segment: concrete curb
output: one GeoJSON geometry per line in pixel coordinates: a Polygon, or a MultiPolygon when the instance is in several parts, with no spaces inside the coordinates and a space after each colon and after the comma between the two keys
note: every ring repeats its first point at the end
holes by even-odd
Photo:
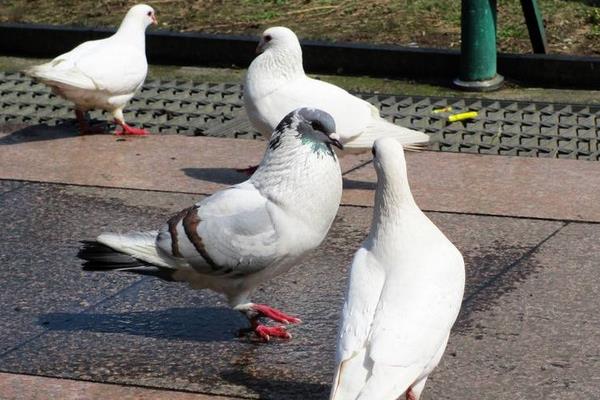
{"type": "MultiPolygon", "coordinates": [[[[366,74],[371,76],[453,80],[458,75],[460,52],[456,50],[440,49],[411,48],[389,45],[377,45],[350,43],[331,43],[316,41],[303,41],[305,66],[308,71],[318,73],[366,74]]],[[[247,66],[254,57],[254,49],[257,43],[257,37],[198,33],[184,33],[155,30],[147,33],[147,54],[150,62],[157,64],[210,66],[218,67],[247,66]]],[[[528,84],[549,87],[566,87],[592,89],[600,89],[600,74],[595,73],[600,67],[600,57],[527,54],[498,54],[498,72],[508,79],[528,84]]],[[[69,50],[80,42],[106,37],[115,29],[23,24],[0,24],[0,54],[35,57],[52,57],[69,50]]]]}

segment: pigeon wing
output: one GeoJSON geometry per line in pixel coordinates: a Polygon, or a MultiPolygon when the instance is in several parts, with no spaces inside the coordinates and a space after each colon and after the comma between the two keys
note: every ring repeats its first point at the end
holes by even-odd
{"type": "Polygon", "coordinates": [[[312,107],[326,111],[332,115],[336,122],[336,129],[343,142],[348,141],[360,134],[367,125],[373,112],[373,106],[369,103],[336,86],[320,80],[305,77],[291,81],[276,91],[258,100],[261,109],[274,114],[269,117],[269,121],[279,121],[290,111],[300,107],[312,107]]]}
{"type": "Polygon", "coordinates": [[[147,71],[147,61],[144,52],[136,47],[117,43],[113,41],[96,48],[93,53],[85,57],[81,57],[74,65],[74,71],[77,71],[92,81],[95,89],[105,91],[113,94],[127,94],[132,93],[140,87],[146,77],[147,71]]]}
{"type": "Polygon", "coordinates": [[[144,53],[135,47],[119,44],[110,38],[100,40],[85,42],[69,52],[59,56],[48,63],[33,67],[25,71],[28,75],[50,82],[56,82],[81,89],[106,91],[112,94],[128,94],[134,92],[144,81],[147,71],[147,61],[144,53]]]}
{"type": "Polygon", "coordinates": [[[337,368],[332,389],[331,399],[346,399],[355,398],[367,380],[368,372],[365,363],[369,335],[385,279],[383,271],[365,247],[361,247],[355,254],[351,268],[349,284],[343,311],[342,325],[340,331],[337,352],[337,368]]]}
{"type": "Polygon", "coordinates": [[[426,366],[431,360],[446,339],[460,308],[463,290],[463,282],[456,271],[464,271],[464,265],[461,254],[452,246],[446,251],[433,252],[415,261],[421,263],[402,273],[388,273],[372,326],[372,333],[370,345],[370,357],[374,362],[392,366],[408,367],[416,365],[426,366]],[[411,271],[419,270],[418,279],[411,271]]]}
{"type": "Polygon", "coordinates": [[[161,249],[174,256],[183,258],[199,272],[210,275],[219,275],[242,276],[257,272],[267,267],[277,260],[279,255],[278,246],[279,238],[272,216],[274,206],[252,185],[246,182],[221,191],[177,215],[159,232],[158,244],[161,249]],[[174,245],[175,238],[176,252],[174,245]]]}

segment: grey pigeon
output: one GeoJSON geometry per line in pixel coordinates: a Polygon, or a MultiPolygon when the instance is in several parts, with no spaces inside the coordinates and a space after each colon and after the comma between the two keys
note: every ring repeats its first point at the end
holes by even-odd
{"type": "Polygon", "coordinates": [[[290,338],[289,332],[282,326],[270,326],[259,324],[259,317],[266,317],[283,324],[300,322],[300,320],[263,304],[251,303],[250,296],[258,285],[287,271],[324,240],[337,212],[342,195],[342,181],[339,163],[332,146],[341,147],[333,118],[328,114],[317,109],[301,108],[290,113],[281,121],[273,133],[265,154],[256,172],[246,181],[218,192],[173,216],[157,231],[118,233],[103,233],[93,242],[86,242],[78,256],[87,261],[85,268],[93,270],[124,270],[159,276],[168,280],[188,282],[194,289],[208,288],[225,295],[231,307],[245,314],[251,322],[251,329],[260,337],[267,340],[271,337],[290,338]],[[148,272],[148,266],[156,267],[148,272]]]}

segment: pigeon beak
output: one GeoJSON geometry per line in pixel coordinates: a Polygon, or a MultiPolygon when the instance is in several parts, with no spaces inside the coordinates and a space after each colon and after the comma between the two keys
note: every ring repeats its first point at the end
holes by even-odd
{"type": "Polygon", "coordinates": [[[328,136],[330,140],[330,143],[337,147],[341,150],[343,150],[343,146],[341,142],[340,141],[340,135],[334,132],[328,136]]]}
{"type": "Polygon", "coordinates": [[[265,42],[261,39],[257,47],[256,46],[255,54],[257,55],[261,54],[264,50],[264,46],[265,42]]]}
{"type": "Polygon", "coordinates": [[[151,18],[152,22],[152,24],[157,25],[158,25],[158,22],[156,17],[155,14],[152,14],[151,18]]]}

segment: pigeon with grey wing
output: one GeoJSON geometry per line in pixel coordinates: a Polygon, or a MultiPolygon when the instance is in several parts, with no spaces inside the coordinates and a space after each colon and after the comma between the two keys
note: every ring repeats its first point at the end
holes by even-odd
{"type": "Polygon", "coordinates": [[[410,191],[402,145],[390,138],[376,140],[374,147],[374,163],[378,178],[371,231],[352,261],[337,350],[337,365],[330,400],[418,400],[429,375],[439,362],[443,354],[453,325],[460,310],[465,281],[464,261],[460,252],[417,206],[410,191]]]}
{"type": "Polygon", "coordinates": [[[128,11],[116,33],[105,39],[84,42],[70,51],[57,57],[48,63],[31,67],[24,71],[28,75],[48,85],[54,93],[74,103],[76,115],[81,133],[95,132],[99,129],[88,125],[86,113],[92,109],[102,109],[111,113],[115,121],[122,129],[115,134],[142,135],[149,133],[143,129],[132,127],[125,123],[122,110],[144,82],[148,68],[145,52],[145,30],[151,24],[157,24],[155,13],[152,7],[140,3],[128,11]]]}
{"type": "Polygon", "coordinates": [[[244,88],[244,103],[247,114],[254,127],[267,138],[282,117],[292,110],[301,107],[314,107],[330,113],[335,121],[345,152],[358,152],[370,150],[375,140],[380,137],[393,137],[408,148],[429,141],[429,136],[424,133],[399,126],[387,121],[381,117],[377,108],[365,101],[330,83],[310,78],[304,73],[301,47],[298,38],[290,29],[283,27],[273,27],[264,31],[257,48],[258,55],[252,62],[245,77],[244,88]]]}
{"type": "Polygon", "coordinates": [[[259,324],[259,317],[266,317],[281,323],[296,323],[300,320],[263,304],[252,303],[249,297],[258,285],[287,271],[324,240],[337,212],[342,195],[342,181],[339,163],[332,146],[341,147],[333,118],[325,112],[315,109],[301,108],[286,115],[273,133],[265,154],[256,172],[246,181],[218,192],[175,215],[158,231],[101,234],[94,242],[86,242],[79,254],[80,258],[87,260],[86,269],[99,270],[125,270],[147,274],[149,266],[157,269],[153,274],[169,280],[188,282],[193,288],[208,288],[225,295],[231,306],[245,314],[251,322],[251,329],[262,338],[279,337],[288,338],[289,334],[283,326],[268,326],[259,324]]]}

